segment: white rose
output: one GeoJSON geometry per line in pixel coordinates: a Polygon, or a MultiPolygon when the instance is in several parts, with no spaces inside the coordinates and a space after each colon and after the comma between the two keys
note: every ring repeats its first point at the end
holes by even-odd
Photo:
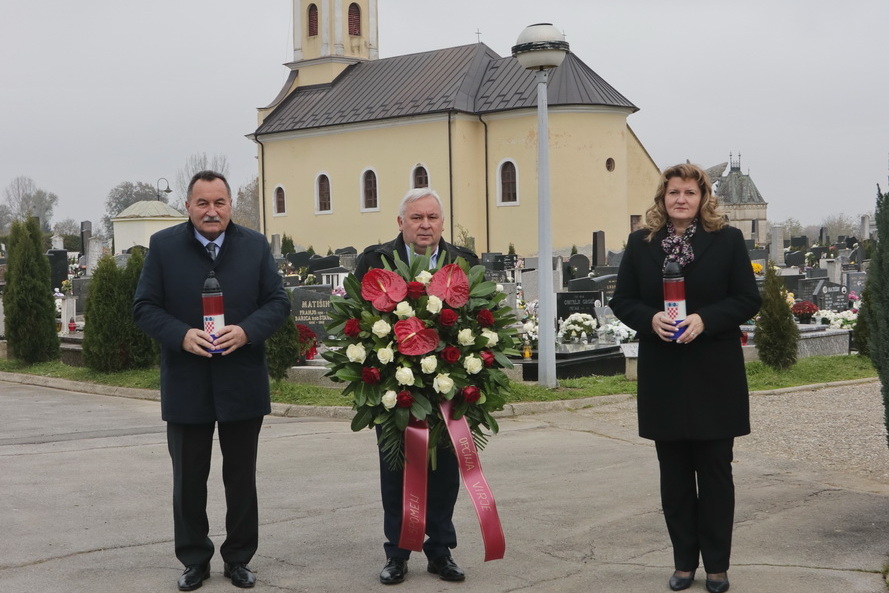
{"type": "Polygon", "coordinates": [[[467,372],[471,374],[476,374],[480,372],[483,368],[483,364],[482,360],[478,357],[473,354],[466,357],[464,361],[463,365],[467,372]]]}
{"type": "Polygon", "coordinates": [[[415,280],[422,283],[422,284],[427,285],[430,281],[433,275],[428,271],[423,269],[415,278],[415,280]]]}
{"type": "MultiPolygon", "coordinates": [[[[499,340],[499,337],[497,333],[492,331],[488,329],[484,329],[482,332],[482,336],[488,339],[487,346],[493,346],[497,344],[499,340]]],[[[459,335],[458,338],[459,341],[459,335]]]]}
{"type": "Polygon", "coordinates": [[[404,319],[410,317],[414,317],[415,313],[413,309],[407,301],[399,302],[394,311],[394,312],[399,318],[404,319]]]}
{"type": "Polygon", "coordinates": [[[433,381],[433,389],[437,392],[443,394],[450,392],[453,388],[454,382],[447,373],[439,373],[433,381]]]}
{"type": "Polygon", "coordinates": [[[397,396],[396,392],[392,390],[387,390],[381,399],[382,403],[387,410],[393,408],[396,404],[397,400],[397,396]]]}
{"type": "MultiPolygon", "coordinates": [[[[475,337],[472,333],[471,329],[466,328],[459,331],[457,338],[459,344],[465,346],[473,345],[475,341],[475,337]]],[[[482,330],[485,331],[490,331],[488,330],[482,330]]]]}
{"type": "Polygon", "coordinates": [[[357,363],[363,363],[365,360],[367,355],[364,346],[361,344],[350,344],[346,350],[346,355],[350,362],[357,363]]]}
{"type": "Polygon", "coordinates": [[[414,381],[413,373],[411,369],[406,367],[399,367],[395,373],[395,378],[399,385],[413,385],[414,381]]]}
{"type": "Polygon", "coordinates": [[[377,350],[377,357],[381,363],[385,365],[391,363],[394,359],[394,352],[391,347],[387,346],[377,350]]]}
{"type": "Polygon", "coordinates": [[[499,293],[503,293],[504,291],[504,286],[501,284],[496,284],[495,290],[499,293]]]}
{"type": "Polygon", "coordinates": [[[440,298],[436,296],[432,295],[429,297],[426,309],[429,313],[438,314],[442,309],[442,302],[440,298]]]}
{"type": "Polygon", "coordinates": [[[431,374],[436,370],[437,366],[437,359],[434,355],[430,355],[425,357],[421,359],[420,364],[422,372],[426,374],[431,374]]]}
{"type": "Polygon", "coordinates": [[[378,337],[383,338],[391,332],[391,325],[385,321],[381,319],[374,323],[372,327],[372,333],[378,337]]]}

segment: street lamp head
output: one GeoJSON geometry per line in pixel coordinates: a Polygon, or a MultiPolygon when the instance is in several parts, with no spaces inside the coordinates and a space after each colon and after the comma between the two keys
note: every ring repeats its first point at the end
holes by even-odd
{"type": "Polygon", "coordinates": [[[564,39],[564,35],[550,23],[538,23],[526,27],[519,36],[515,44],[512,48],[512,54],[524,68],[538,70],[554,68],[560,65],[569,49],[569,44],[564,39]]]}
{"type": "Polygon", "coordinates": [[[168,194],[172,193],[173,190],[169,188],[169,183],[167,179],[162,177],[157,180],[156,187],[156,195],[159,202],[161,198],[161,192],[168,194]],[[161,190],[160,187],[160,183],[162,180],[165,184],[165,189],[161,190]]]}

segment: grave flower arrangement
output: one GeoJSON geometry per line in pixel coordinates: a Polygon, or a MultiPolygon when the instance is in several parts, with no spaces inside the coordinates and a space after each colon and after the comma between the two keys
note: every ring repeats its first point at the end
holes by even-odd
{"type": "Polygon", "coordinates": [[[574,339],[588,339],[593,336],[598,325],[594,316],[587,313],[572,313],[565,319],[560,319],[558,336],[561,341],[570,341],[574,339]]]}
{"type": "Polygon", "coordinates": [[[792,314],[802,321],[811,319],[814,314],[818,311],[818,307],[813,303],[809,301],[798,301],[793,304],[790,309],[792,314]]]}
{"type": "Polygon", "coordinates": [[[317,345],[316,334],[312,329],[305,325],[296,323],[295,325],[297,332],[297,343],[298,357],[303,357],[307,360],[313,359],[317,354],[317,345]]]}
{"type": "Polygon", "coordinates": [[[490,413],[503,408],[510,382],[501,369],[513,366],[508,357],[520,355],[515,348],[516,319],[511,309],[503,304],[505,296],[492,281],[484,281],[484,266],[469,267],[462,258],[429,271],[429,257],[417,256],[408,265],[396,255],[395,269],[371,269],[360,282],[353,274],[344,280],[345,297],[331,296],[331,322],[326,326],[331,338],[324,342],[329,348],[321,355],[329,362],[327,375],[334,381],[348,383],[342,393],[351,397],[355,414],[350,425],[354,431],[380,426],[380,447],[390,468],[404,467],[406,428],[419,422],[428,428],[428,455],[434,468],[436,462],[434,453],[448,421],[465,418],[477,448],[482,449],[489,437],[484,429],[496,434],[499,425],[490,413]],[[448,420],[442,408],[452,410],[448,420]]]}

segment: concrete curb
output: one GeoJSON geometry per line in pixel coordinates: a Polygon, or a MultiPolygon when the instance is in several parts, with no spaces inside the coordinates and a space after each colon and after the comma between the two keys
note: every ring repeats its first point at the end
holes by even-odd
{"type": "MultiPolygon", "coordinates": [[[[51,377],[18,373],[0,372],[0,380],[11,382],[92,394],[145,400],[160,401],[160,390],[128,388],[80,382],[51,377]]],[[[615,394],[602,396],[542,402],[519,402],[505,405],[504,410],[492,414],[496,417],[501,418],[580,409],[616,403],[634,399],[636,395],[626,394],[615,394]]],[[[271,415],[283,417],[317,417],[346,420],[351,420],[354,411],[348,406],[319,406],[271,403],[271,415]]],[[[862,379],[815,384],[772,390],[751,392],[751,396],[769,396],[800,392],[810,392],[832,387],[872,383],[879,381],[878,377],[862,379]]]]}

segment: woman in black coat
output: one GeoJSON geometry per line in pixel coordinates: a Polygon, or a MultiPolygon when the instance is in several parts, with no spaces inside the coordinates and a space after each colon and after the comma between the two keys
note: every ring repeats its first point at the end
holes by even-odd
{"type": "Polygon", "coordinates": [[[731,466],[734,437],[750,433],[748,393],[739,325],[756,314],[761,302],[742,232],[728,225],[719,210],[707,173],[695,165],[682,164],[665,169],[652,206],[646,211],[646,228],[630,234],[619,270],[616,289],[610,305],[617,317],[639,334],[638,380],[638,416],[640,436],[655,441],[660,467],[662,507],[674,550],[675,571],[668,584],[673,591],[690,587],[701,556],[707,573],[706,586],[711,593],[727,592],[734,504],[734,489],[731,466]],[[663,272],[668,262],[677,262],[684,273],[687,317],[676,324],[664,311],[663,272]]]}

